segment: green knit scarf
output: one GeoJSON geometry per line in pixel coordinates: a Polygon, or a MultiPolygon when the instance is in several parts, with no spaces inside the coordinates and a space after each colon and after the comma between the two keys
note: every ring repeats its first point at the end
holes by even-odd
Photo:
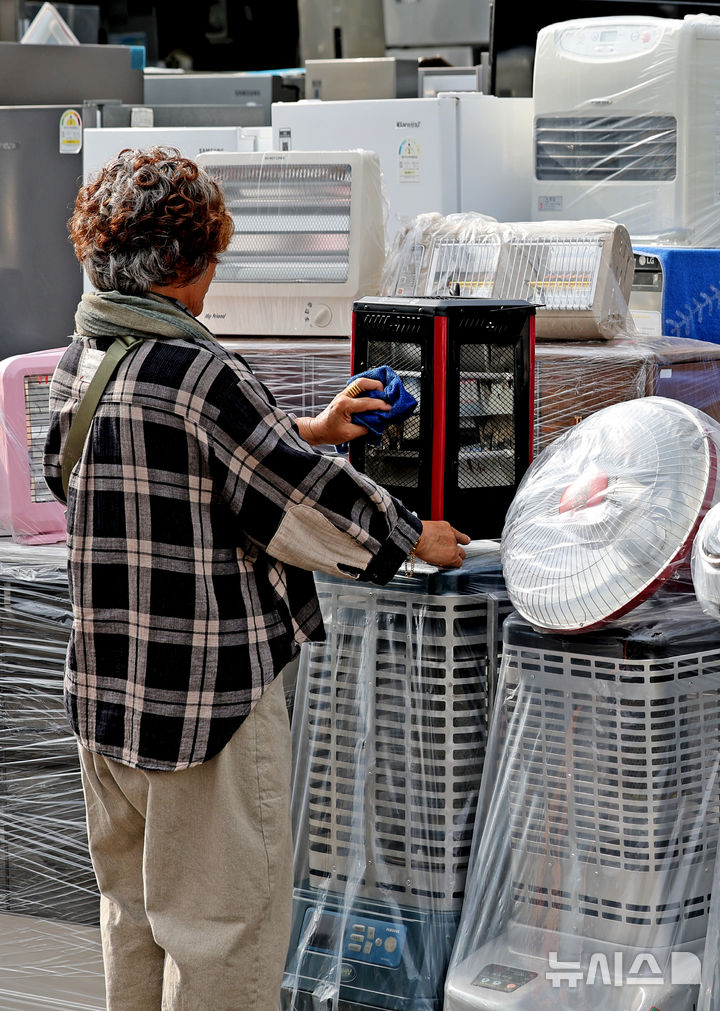
{"type": "Polygon", "coordinates": [[[82,336],[120,336],[156,338],[215,339],[213,334],[200,322],[170,300],[153,293],[142,295],[128,295],[116,291],[84,293],[75,315],[76,332],[82,336]]]}

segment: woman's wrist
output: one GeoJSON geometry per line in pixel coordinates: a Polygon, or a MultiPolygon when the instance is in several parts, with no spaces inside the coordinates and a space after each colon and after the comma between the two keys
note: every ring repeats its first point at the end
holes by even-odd
{"type": "Polygon", "coordinates": [[[308,417],[296,418],[296,423],[301,437],[309,444],[314,446],[318,444],[315,434],[316,427],[315,422],[316,419],[308,417]]]}
{"type": "Polygon", "coordinates": [[[419,545],[423,535],[422,530],[413,545],[412,545],[404,563],[404,572],[406,576],[410,576],[414,575],[415,562],[419,545]]]}

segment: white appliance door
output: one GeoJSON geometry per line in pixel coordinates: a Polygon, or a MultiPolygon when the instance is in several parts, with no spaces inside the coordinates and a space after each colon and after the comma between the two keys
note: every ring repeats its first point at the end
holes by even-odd
{"type": "Polygon", "coordinates": [[[356,58],[380,57],[385,55],[385,42],[382,0],[363,0],[362,4],[354,0],[298,0],[300,54],[303,65],[307,59],[356,58]]]}
{"type": "Polygon", "coordinates": [[[490,36],[490,5],[488,0],[383,0],[383,7],[386,45],[393,46],[440,45],[457,43],[488,46],[490,36]]]}
{"type": "Polygon", "coordinates": [[[443,215],[460,211],[457,117],[458,105],[457,96],[442,95],[434,98],[337,101],[304,101],[289,103],[275,103],[272,108],[273,148],[277,150],[319,151],[364,150],[376,151],[381,161],[384,194],[388,204],[387,239],[391,243],[403,221],[427,212],[437,212],[443,215]]]}
{"type": "Polygon", "coordinates": [[[502,97],[468,92],[458,94],[459,167],[460,171],[460,211],[473,211],[493,217],[500,221],[525,221],[530,219],[533,167],[533,99],[524,97],[502,97]]]}

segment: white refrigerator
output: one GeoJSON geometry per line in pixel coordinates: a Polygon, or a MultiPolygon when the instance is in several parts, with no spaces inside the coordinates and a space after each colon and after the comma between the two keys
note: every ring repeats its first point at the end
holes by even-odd
{"type": "Polygon", "coordinates": [[[403,221],[425,212],[451,213],[473,211],[504,221],[529,221],[533,158],[533,103],[531,98],[501,97],[466,91],[423,98],[275,103],[272,107],[272,146],[278,150],[374,150],[380,157],[383,176],[383,187],[388,206],[387,237],[391,243],[403,221]]]}

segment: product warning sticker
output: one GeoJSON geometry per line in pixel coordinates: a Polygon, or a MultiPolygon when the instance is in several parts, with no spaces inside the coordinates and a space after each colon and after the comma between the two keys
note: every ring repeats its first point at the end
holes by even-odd
{"type": "Polygon", "coordinates": [[[413,138],[405,138],[400,143],[398,149],[398,178],[399,182],[419,182],[421,178],[421,153],[419,143],[413,138]]]}
{"type": "Polygon", "coordinates": [[[562,195],[543,195],[537,197],[537,210],[541,212],[561,212],[563,209],[563,199],[562,195]]]}
{"type": "Polygon", "coordinates": [[[61,154],[76,154],[80,152],[82,148],[82,120],[80,114],[76,110],[70,109],[65,111],[61,114],[59,130],[59,149],[61,154]]]}

